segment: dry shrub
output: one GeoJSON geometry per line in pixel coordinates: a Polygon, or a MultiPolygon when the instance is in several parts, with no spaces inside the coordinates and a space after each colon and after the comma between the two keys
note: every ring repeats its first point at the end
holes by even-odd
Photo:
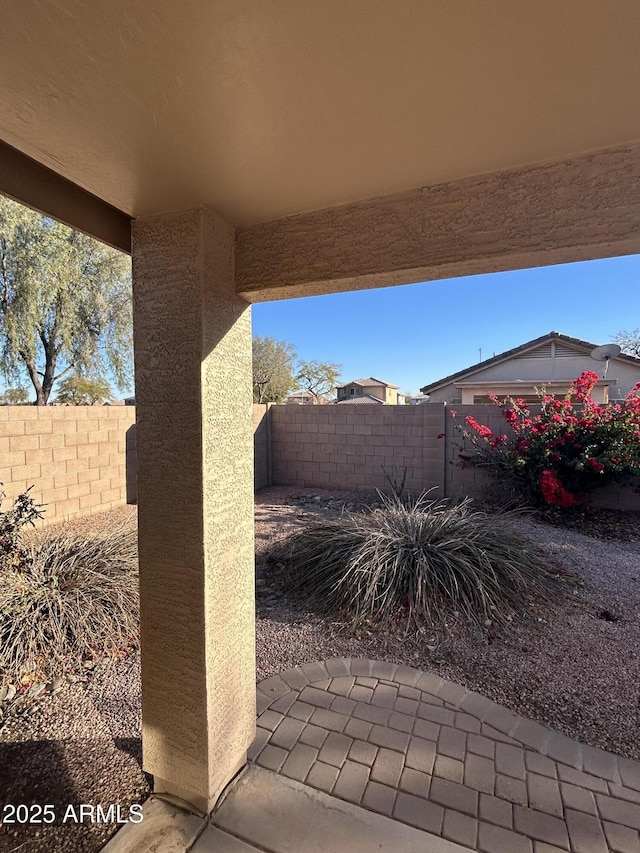
{"type": "Polygon", "coordinates": [[[55,535],[27,549],[29,560],[21,569],[6,563],[0,569],[0,681],[49,678],[78,668],[86,658],[97,656],[116,656],[138,639],[139,627],[139,605],[137,559],[137,538],[135,525],[130,524],[101,535],[84,536],[67,532],[55,535]]]}
{"type": "Polygon", "coordinates": [[[301,591],[323,606],[351,613],[357,619],[386,620],[403,611],[416,623],[440,627],[453,616],[480,628],[507,623],[534,603],[549,602],[560,595],[565,578],[550,566],[541,551],[516,531],[514,522],[521,514],[508,510],[490,514],[473,508],[470,498],[457,503],[429,499],[425,493],[413,501],[381,496],[383,508],[364,514],[345,515],[293,534],[281,545],[277,558],[284,563],[283,583],[291,589],[301,591]]]}

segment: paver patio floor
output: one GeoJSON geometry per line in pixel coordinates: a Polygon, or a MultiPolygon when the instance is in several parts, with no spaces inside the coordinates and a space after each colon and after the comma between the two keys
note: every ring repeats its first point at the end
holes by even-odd
{"type": "Polygon", "coordinates": [[[250,761],[333,796],[474,849],[491,853],[608,853],[640,853],[640,763],[580,743],[526,719],[464,687],[409,667],[365,660],[335,659],[291,669],[258,684],[258,733],[249,753],[250,761]]]}

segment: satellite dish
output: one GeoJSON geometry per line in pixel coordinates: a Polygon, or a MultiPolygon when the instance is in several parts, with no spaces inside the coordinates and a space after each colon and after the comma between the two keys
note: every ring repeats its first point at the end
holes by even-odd
{"type": "Polygon", "coordinates": [[[610,360],[620,355],[621,351],[621,347],[616,344],[612,343],[596,347],[590,354],[591,358],[597,361],[604,361],[605,363],[603,378],[606,378],[610,360]]]}

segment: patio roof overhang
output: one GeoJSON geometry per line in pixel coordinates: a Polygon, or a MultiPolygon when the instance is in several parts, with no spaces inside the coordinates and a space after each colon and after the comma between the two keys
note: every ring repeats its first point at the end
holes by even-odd
{"type": "MultiPolygon", "coordinates": [[[[541,163],[562,162],[584,153],[625,146],[640,140],[640,54],[637,50],[640,8],[634,0],[621,0],[613,7],[602,0],[575,0],[565,3],[494,0],[489,4],[400,0],[376,4],[374,15],[366,0],[311,0],[302,6],[280,0],[269,4],[248,0],[197,0],[189,5],[171,0],[154,7],[142,0],[114,0],[107,5],[61,0],[55,3],[14,4],[4,17],[0,73],[0,138],[129,217],[145,217],[205,205],[233,225],[244,227],[407,192],[403,209],[385,210],[403,232],[417,204],[424,221],[425,192],[411,191],[541,163]]],[[[446,212],[454,220],[465,215],[459,199],[450,198],[446,212]]],[[[492,239],[495,228],[488,221],[474,243],[492,239]]],[[[634,151],[635,174],[626,165],[628,183],[637,178],[638,154],[634,151]]],[[[243,243],[261,242],[265,232],[249,233],[243,243]]],[[[349,207],[337,214],[338,225],[355,212],[349,207]]],[[[414,226],[409,235],[419,238],[423,230],[414,226]]]]}

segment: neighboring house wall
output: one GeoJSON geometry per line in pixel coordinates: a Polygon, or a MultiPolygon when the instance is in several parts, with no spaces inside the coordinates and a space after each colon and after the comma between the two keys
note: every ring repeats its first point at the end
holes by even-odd
{"type": "Polygon", "coordinates": [[[312,395],[299,394],[295,395],[290,395],[286,400],[286,404],[303,405],[311,405],[316,404],[316,400],[312,395]]]}
{"type": "Polygon", "coordinates": [[[6,496],[5,509],[16,496],[33,485],[32,495],[37,502],[46,504],[44,523],[68,519],[121,505],[127,500],[127,450],[131,445],[130,433],[135,421],[135,408],[129,407],[80,406],[1,406],[0,411],[0,476],[6,496]]]}
{"type": "MultiPolygon", "coordinates": [[[[372,392],[369,388],[368,391],[365,387],[357,383],[350,383],[342,387],[337,388],[337,400],[347,400],[355,396],[361,396],[372,392]]],[[[373,396],[377,396],[379,399],[383,399],[381,392],[383,390],[380,386],[376,386],[377,393],[374,393],[373,396]]]]}
{"type": "Polygon", "coordinates": [[[451,383],[430,393],[428,400],[429,403],[436,403],[441,405],[445,402],[450,404],[453,403],[461,403],[461,392],[457,389],[454,388],[453,383],[451,383]]]}
{"type": "Polygon", "coordinates": [[[352,382],[337,389],[337,400],[346,400],[355,396],[371,395],[378,398],[388,405],[397,405],[398,401],[398,389],[389,386],[377,384],[367,385],[352,382]]]}
{"type": "MultiPolygon", "coordinates": [[[[489,366],[486,370],[480,370],[467,377],[450,383],[430,393],[429,403],[459,403],[463,401],[463,390],[455,385],[468,383],[469,389],[473,392],[472,385],[479,384],[474,393],[484,393],[479,383],[501,382],[521,379],[528,395],[533,383],[537,384],[545,380],[557,381],[564,380],[568,385],[584,371],[594,371],[602,378],[604,371],[604,364],[591,359],[589,355],[573,355],[558,358],[522,356],[489,366]]],[[[607,376],[609,391],[609,401],[623,398],[640,380],[640,367],[624,361],[613,359],[609,365],[607,376]]],[[[500,386],[495,386],[496,393],[501,396],[500,386]]],[[[595,399],[600,389],[596,388],[595,399]]]]}

